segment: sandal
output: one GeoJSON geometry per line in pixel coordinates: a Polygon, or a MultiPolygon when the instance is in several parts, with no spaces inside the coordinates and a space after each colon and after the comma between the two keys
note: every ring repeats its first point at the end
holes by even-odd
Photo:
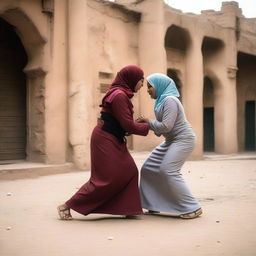
{"type": "Polygon", "coordinates": [[[180,218],[185,219],[192,219],[197,217],[201,215],[203,212],[201,208],[197,209],[196,211],[185,214],[183,214],[179,215],[180,218]]]}
{"type": "Polygon", "coordinates": [[[58,206],[57,208],[59,216],[61,220],[71,220],[73,219],[70,213],[70,208],[66,207],[65,207],[61,205],[62,206],[58,206]]]}

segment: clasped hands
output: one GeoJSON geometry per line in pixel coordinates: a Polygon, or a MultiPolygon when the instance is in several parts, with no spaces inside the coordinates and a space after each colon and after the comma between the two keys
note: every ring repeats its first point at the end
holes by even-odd
{"type": "Polygon", "coordinates": [[[136,120],[137,122],[142,123],[148,123],[149,121],[149,119],[144,117],[142,114],[141,116],[139,116],[136,120]]]}

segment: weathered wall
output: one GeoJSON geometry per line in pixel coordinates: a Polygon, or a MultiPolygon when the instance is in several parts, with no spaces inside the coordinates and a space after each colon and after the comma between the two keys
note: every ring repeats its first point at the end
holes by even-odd
{"type": "Polygon", "coordinates": [[[88,32],[90,36],[88,40],[89,54],[93,79],[93,88],[95,101],[93,102],[94,112],[94,125],[99,114],[99,106],[102,97],[107,88],[111,83],[118,70],[122,67],[129,64],[138,65],[138,24],[135,17],[131,14],[127,13],[124,14],[120,9],[107,4],[103,5],[94,1],[88,1],[88,32]]]}
{"type": "MultiPolygon", "coordinates": [[[[209,10],[203,11],[201,15],[186,14],[165,5],[162,0],[147,0],[141,1],[121,0],[111,3],[101,0],[34,0],[5,0],[0,2],[0,16],[15,27],[28,55],[28,62],[24,70],[27,80],[27,160],[49,163],[63,163],[71,160],[81,169],[90,169],[90,135],[99,115],[101,99],[119,69],[128,64],[140,65],[145,70],[145,76],[155,72],[174,74],[179,81],[183,104],[188,118],[197,134],[197,145],[192,155],[193,160],[203,158],[203,108],[209,106],[214,107],[215,152],[224,153],[235,153],[244,148],[244,105],[247,100],[256,100],[255,91],[256,19],[245,19],[236,2],[224,2],[219,12],[209,10]]],[[[141,114],[154,119],[153,107],[154,101],[148,96],[145,83],[143,89],[134,97],[135,117],[141,114]]],[[[135,150],[150,150],[163,140],[152,133],[148,137],[133,136],[129,138],[129,146],[135,150]]]]}

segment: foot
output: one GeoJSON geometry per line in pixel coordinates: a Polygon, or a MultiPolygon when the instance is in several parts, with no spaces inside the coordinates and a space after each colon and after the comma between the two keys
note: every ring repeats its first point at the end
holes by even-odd
{"type": "Polygon", "coordinates": [[[179,217],[183,219],[191,219],[196,218],[202,214],[203,212],[201,208],[197,209],[196,211],[189,213],[185,214],[181,214],[179,217]]]}
{"type": "Polygon", "coordinates": [[[68,208],[66,204],[64,204],[57,207],[57,208],[59,216],[61,220],[71,220],[73,219],[71,214],[70,212],[70,208],[68,208]]]}

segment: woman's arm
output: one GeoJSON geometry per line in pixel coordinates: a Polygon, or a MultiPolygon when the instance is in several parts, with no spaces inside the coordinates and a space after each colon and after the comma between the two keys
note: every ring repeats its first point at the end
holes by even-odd
{"type": "Polygon", "coordinates": [[[163,117],[161,121],[153,120],[149,120],[150,128],[151,129],[155,132],[155,134],[159,136],[162,134],[167,133],[171,131],[175,123],[177,116],[178,110],[178,106],[175,100],[171,98],[167,98],[163,104],[164,104],[163,109],[163,117]]]}
{"type": "Polygon", "coordinates": [[[149,128],[149,124],[147,123],[140,123],[136,121],[133,120],[132,104],[130,100],[125,93],[121,93],[117,95],[116,95],[112,102],[111,106],[111,110],[114,116],[118,121],[123,129],[130,134],[134,134],[146,136],[148,134],[149,128]]]}

